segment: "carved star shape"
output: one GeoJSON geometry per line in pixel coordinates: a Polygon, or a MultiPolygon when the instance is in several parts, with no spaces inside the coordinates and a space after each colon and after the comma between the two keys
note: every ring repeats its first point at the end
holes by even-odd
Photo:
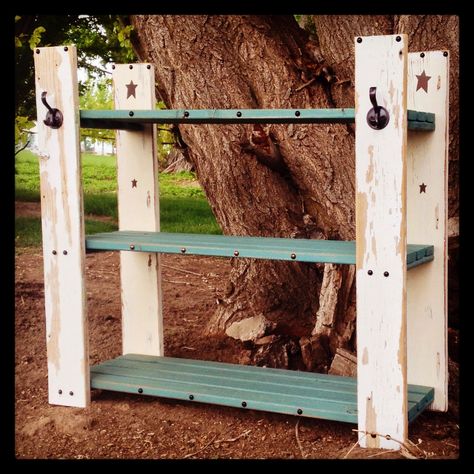
{"type": "Polygon", "coordinates": [[[132,183],[132,188],[136,188],[137,186],[137,181],[138,180],[134,179],[130,182],[132,183]]]}
{"type": "Polygon", "coordinates": [[[423,183],[419,185],[420,189],[420,193],[426,193],[426,189],[427,185],[423,183]]]}
{"type": "Polygon", "coordinates": [[[132,80],[131,80],[129,84],[126,84],[127,92],[127,99],[131,96],[133,96],[135,99],[136,97],[136,90],[137,84],[134,84],[132,80]]]}
{"type": "Polygon", "coordinates": [[[423,89],[427,94],[428,90],[428,82],[431,77],[426,75],[425,70],[420,74],[422,75],[416,75],[418,81],[416,91],[420,90],[418,89],[423,89]]]}

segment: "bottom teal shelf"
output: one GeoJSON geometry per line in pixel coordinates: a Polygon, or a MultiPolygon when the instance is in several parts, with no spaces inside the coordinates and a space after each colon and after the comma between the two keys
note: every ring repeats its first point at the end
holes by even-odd
{"type": "MultiPolygon", "coordinates": [[[[354,423],[357,423],[357,383],[356,378],[224,363],[186,359],[128,354],[91,367],[91,388],[100,389],[221,405],[354,423]]],[[[434,392],[433,388],[413,385],[408,386],[408,417],[411,422],[433,401],[434,392]]]]}

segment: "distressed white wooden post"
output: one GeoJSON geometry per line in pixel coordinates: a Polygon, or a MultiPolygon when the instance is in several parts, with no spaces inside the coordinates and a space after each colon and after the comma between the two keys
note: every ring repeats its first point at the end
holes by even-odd
{"type": "Polygon", "coordinates": [[[431,132],[408,132],[407,181],[407,237],[409,243],[424,243],[434,245],[434,261],[411,269],[407,276],[408,338],[408,383],[433,387],[435,392],[431,410],[446,411],[448,407],[447,299],[447,228],[448,176],[449,58],[448,53],[441,51],[409,53],[408,57],[408,109],[435,113],[435,130],[431,132]]]}
{"type": "Polygon", "coordinates": [[[407,35],[363,37],[355,42],[356,170],[356,263],[357,297],[358,409],[359,441],[361,447],[401,448],[393,439],[403,442],[407,439],[407,424],[406,296],[406,177],[407,101],[406,91],[407,53],[407,35]],[[380,131],[369,127],[366,117],[372,107],[368,90],[375,86],[378,104],[389,111],[389,124],[380,131]]]}
{"type": "MultiPolygon", "coordinates": [[[[119,230],[160,231],[158,177],[155,144],[155,125],[145,123],[143,131],[117,131],[116,149],[117,153],[118,200],[119,230]]],[[[121,252],[120,260],[121,284],[123,353],[134,353],[159,356],[163,355],[162,309],[161,282],[158,254],[150,253],[121,252]]],[[[147,109],[154,109],[156,104],[155,95],[154,67],[149,64],[114,65],[113,77],[115,108],[128,110],[147,109]]]]}
{"type": "Polygon", "coordinates": [[[85,407],[90,403],[89,362],[84,275],[85,263],[85,248],[79,134],[79,118],[76,46],[38,48],[34,52],[39,159],[40,169],[42,228],[44,271],[49,403],[68,406],[85,407]],[[41,101],[42,92],[47,92],[46,99],[51,107],[59,109],[63,115],[63,124],[55,130],[43,124],[48,109],[41,101]]]}

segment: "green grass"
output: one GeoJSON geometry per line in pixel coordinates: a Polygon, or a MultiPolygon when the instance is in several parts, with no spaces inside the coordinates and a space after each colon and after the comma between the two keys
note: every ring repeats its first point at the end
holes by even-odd
{"type": "MultiPolygon", "coordinates": [[[[196,180],[195,175],[189,172],[159,175],[160,199],[160,211],[161,231],[168,232],[200,233],[211,234],[222,234],[213,214],[204,193],[196,180]]],[[[116,161],[115,156],[102,156],[82,154],[82,166],[84,201],[84,209],[86,214],[109,216],[117,220],[117,196],[116,161]]],[[[29,151],[24,150],[15,157],[15,199],[21,201],[40,202],[39,168],[38,157],[29,151]]],[[[16,241],[18,246],[41,245],[41,227],[39,219],[31,218],[16,218],[16,241]]],[[[86,220],[86,233],[104,232],[117,229],[106,228],[109,224],[100,221],[86,220]],[[100,230],[94,231],[94,225],[100,230]]]]}
{"type": "MultiPolygon", "coordinates": [[[[17,248],[28,247],[34,247],[42,245],[41,221],[40,218],[32,217],[17,217],[15,220],[15,244],[17,248]]],[[[117,225],[113,223],[99,221],[86,219],[85,222],[85,230],[86,234],[93,234],[101,232],[109,232],[117,230],[117,225]]]]}

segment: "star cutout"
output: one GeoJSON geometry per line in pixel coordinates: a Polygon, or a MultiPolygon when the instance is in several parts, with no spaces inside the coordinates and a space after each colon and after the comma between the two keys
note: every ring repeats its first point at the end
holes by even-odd
{"type": "Polygon", "coordinates": [[[418,81],[416,91],[420,90],[418,89],[423,89],[427,94],[428,90],[428,82],[431,77],[426,75],[425,71],[424,69],[421,75],[416,75],[418,81]]]}
{"type": "Polygon", "coordinates": [[[136,90],[137,84],[134,84],[133,81],[130,81],[130,84],[126,84],[127,92],[127,99],[131,96],[133,96],[135,99],[136,97],[136,90]]]}
{"type": "Polygon", "coordinates": [[[426,189],[427,185],[423,183],[419,185],[420,189],[420,193],[426,193],[426,189]]]}
{"type": "Polygon", "coordinates": [[[132,188],[136,188],[137,186],[137,181],[138,180],[134,179],[130,182],[132,182],[132,188]]]}

